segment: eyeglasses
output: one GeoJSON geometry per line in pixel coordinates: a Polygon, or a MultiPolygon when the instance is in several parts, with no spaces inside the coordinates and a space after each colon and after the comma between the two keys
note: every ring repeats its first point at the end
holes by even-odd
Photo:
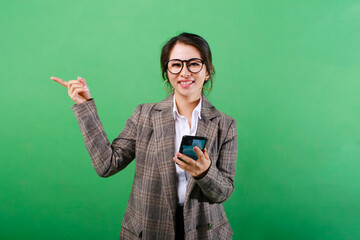
{"type": "Polygon", "coordinates": [[[167,68],[169,71],[169,72],[173,74],[177,74],[181,72],[183,68],[184,64],[183,64],[185,61],[188,70],[192,73],[197,73],[201,71],[204,63],[205,62],[201,59],[197,58],[193,58],[188,60],[172,59],[166,62],[167,68]]]}

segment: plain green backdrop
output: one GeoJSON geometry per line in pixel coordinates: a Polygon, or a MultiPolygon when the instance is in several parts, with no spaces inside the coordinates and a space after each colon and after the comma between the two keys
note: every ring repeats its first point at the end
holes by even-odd
{"type": "Polygon", "coordinates": [[[207,97],[218,109],[237,119],[239,148],[234,193],[224,206],[236,239],[254,240],[311,239],[360,239],[360,47],[360,1],[345,0],[267,1],[263,0],[211,1],[168,1],[160,0],[144,1],[105,0],[99,1],[41,0],[23,1],[15,0],[0,2],[0,74],[1,78],[0,97],[1,122],[0,133],[0,239],[118,239],[122,220],[134,175],[134,163],[118,174],[106,179],[98,177],[93,169],[78,126],[70,106],[75,103],[67,96],[67,89],[49,79],[52,75],[67,80],[81,76],[87,80],[92,95],[98,107],[98,112],[110,141],[118,135],[137,105],[146,102],[156,102],[166,97],[162,84],[159,59],[162,45],[173,36],[184,31],[198,34],[204,37],[211,46],[216,73],[213,90],[207,97]]]}

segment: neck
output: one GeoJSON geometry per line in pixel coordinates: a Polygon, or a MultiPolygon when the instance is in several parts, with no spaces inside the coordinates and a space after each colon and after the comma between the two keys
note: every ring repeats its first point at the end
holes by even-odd
{"type": "Polygon", "coordinates": [[[180,115],[186,116],[190,116],[191,117],[193,111],[198,104],[200,100],[201,95],[191,98],[185,97],[175,93],[175,99],[176,105],[180,115]]]}

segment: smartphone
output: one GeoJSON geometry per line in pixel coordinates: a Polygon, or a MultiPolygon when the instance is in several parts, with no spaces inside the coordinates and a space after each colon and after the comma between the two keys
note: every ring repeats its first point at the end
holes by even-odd
{"type": "MultiPolygon", "coordinates": [[[[203,152],[207,141],[207,138],[205,137],[194,136],[184,135],[182,139],[179,152],[195,160],[199,159],[198,158],[198,156],[196,153],[193,148],[194,146],[198,146],[203,152]]],[[[183,160],[179,158],[181,161],[185,162],[187,162],[183,160]]]]}

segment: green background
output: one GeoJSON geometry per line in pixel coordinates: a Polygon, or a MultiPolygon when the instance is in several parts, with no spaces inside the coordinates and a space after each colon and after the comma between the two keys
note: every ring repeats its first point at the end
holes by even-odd
{"type": "Polygon", "coordinates": [[[118,239],[123,215],[125,210],[134,174],[134,163],[117,175],[106,179],[98,177],[93,169],[76,120],[70,107],[73,103],[65,88],[49,79],[52,75],[67,80],[81,76],[86,79],[110,142],[120,133],[127,119],[139,103],[161,101],[167,95],[163,89],[159,62],[161,46],[171,37],[184,31],[195,33],[204,37],[211,46],[216,73],[213,89],[208,97],[218,109],[234,117],[238,123],[239,149],[234,193],[224,206],[236,239],[360,239],[360,96],[360,2],[348,0],[268,1],[263,0],[205,1],[108,1],[39,0],[27,1],[14,0],[0,2],[0,74],[1,78],[0,97],[1,110],[0,145],[0,239],[118,239]]]}

